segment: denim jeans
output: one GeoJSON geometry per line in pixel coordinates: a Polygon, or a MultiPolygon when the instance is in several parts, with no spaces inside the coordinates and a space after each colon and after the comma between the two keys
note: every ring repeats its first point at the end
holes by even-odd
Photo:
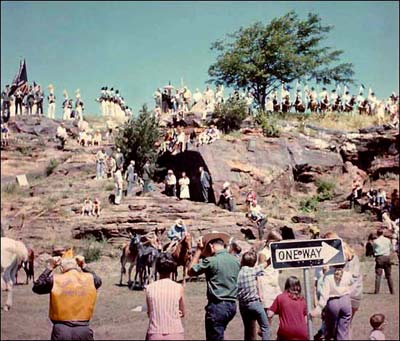
{"type": "Polygon", "coordinates": [[[103,162],[97,162],[96,175],[96,179],[102,179],[104,176],[104,167],[103,162]]]}
{"type": "Polygon", "coordinates": [[[269,340],[269,325],[266,313],[262,304],[261,301],[255,301],[245,304],[240,304],[239,307],[243,322],[244,326],[244,340],[248,340],[257,339],[253,337],[256,336],[254,330],[254,326],[255,326],[254,322],[257,321],[260,327],[262,335],[262,340],[269,340]]]}
{"type": "Polygon", "coordinates": [[[209,302],[205,308],[206,312],[205,318],[206,338],[207,341],[215,341],[224,340],[224,332],[228,324],[234,317],[236,313],[236,302],[232,301],[221,301],[217,303],[215,302],[209,302]]]}
{"type": "Polygon", "coordinates": [[[128,181],[127,187],[127,191],[126,195],[129,196],[127,195],[131,195],[132,189],[133,191],[134,185],[135,183],[132,181],[128,181]]]}

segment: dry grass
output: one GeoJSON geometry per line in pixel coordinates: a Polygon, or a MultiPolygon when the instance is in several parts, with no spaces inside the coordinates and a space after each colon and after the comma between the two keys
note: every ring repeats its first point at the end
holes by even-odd
{"type": "MultiPolygon", "coordinates": [[[[324,128],[348,131],[351,131],[359,129],[364,128],[378,124],[378,120],[376,116],[359,115],[358,113],[336,113],[331,113],[321,114],[317,113],[305,114],[296,114],[292,113],[280,114],[275,113],[272,116],[282,120],[293,122],[298,122],[302,125],[310,124],[324,128]]],[[[384,121],[385,123],[389,121],[388,116],[385,116],[384,121]]]]}

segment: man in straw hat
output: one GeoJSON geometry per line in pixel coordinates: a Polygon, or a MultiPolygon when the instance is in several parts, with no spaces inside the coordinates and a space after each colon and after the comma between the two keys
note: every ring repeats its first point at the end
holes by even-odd
{"type": "Polygon", "coordinates": [[[205,235],[198,240],[197,248],[190,265],[188,272],[189,276],[197,276],[204,273],[206,277],[207,287],[207,295],[208,303],[205,308],[206,312],[205,318],[206,340],[223,340],[226,327],[236,314],[237,279],[240,268],[240,263],[238,258],[228,252],[226,248],[230,239],[230,235],[226,233],[214,231],[205,235]],[[200,261],[200,256],[206,257],[200,261]]]}
{"type": "Polygon", "coordinates": [[[170,228],[167,234],[167,236],[171,241],[178,240],[182,240],[187,232],[188,232],[186,227],[184,224],[182,219],[181,218],[177,218],[175,222],[170,228]]]}
{"type": "Polygon", "coordinates": [[[47,267],[34,284],[32,290],[38,294],[50,294],[49,317],[53,324],[53,328],[51,336],[51,340],[93,340],[93,331],[89,326],[89,322],[92,317],[97,297],[97,289],[102,285],[102,281],[92,270],[88,269],[83,256],[79,256],[73,257],[72,253],[64,254],[62,258],[58,257],[51,258],[47,267]],[[55,272],[59,266],[59,271],[55,272]]]}

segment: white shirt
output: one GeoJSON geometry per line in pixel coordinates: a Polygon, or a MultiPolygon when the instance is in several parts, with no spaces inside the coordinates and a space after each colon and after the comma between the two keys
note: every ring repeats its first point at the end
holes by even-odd
{"type": "Polygon", "coordinates": [[[170,174],[172,175],[167,175],[165,179],[166,179],[166,183],[169,185],[175,185],[176,183],[176,178],[174,174],[170,174]]]}
{"type": "Polygon", "coordinates": [[[369,340],[385,340],[385,336],[383,332],[380,330],[374,330],[370,333],[369,338],[369,340]]]}
{"type": "Polygon", "coordinates": [[[391,250],[391,243],[390,239],[386,238],[385,236],[381,235],[373,242],[374,257],[383,256],[390,256],[391,250]]]}
{"type": "Polygon", "coordinates": [[[321,295],[320,300],[319,298],[317,309],[321,310],[325,307],[329,299],[336,297],[341,297],[345,295],[350,294],[352,287],[355,282],[355,280],[350,272],[344,271],[341,279],[339,283],[335,282],[334,274],[330,274],[325,277],[322,288],[321,295]]]}

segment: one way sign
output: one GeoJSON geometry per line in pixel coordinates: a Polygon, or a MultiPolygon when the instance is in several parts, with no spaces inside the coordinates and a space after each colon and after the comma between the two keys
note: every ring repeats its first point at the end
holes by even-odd
{"type": "Polygon", "coordinates": [[[342,239],[314,239],[312,240],[299,240],[276,242],[270,244],[272,263],[272,267],[275,269],[304,268],[326,265],[336,265],[345,263],[342,243],[342,239]]]}

